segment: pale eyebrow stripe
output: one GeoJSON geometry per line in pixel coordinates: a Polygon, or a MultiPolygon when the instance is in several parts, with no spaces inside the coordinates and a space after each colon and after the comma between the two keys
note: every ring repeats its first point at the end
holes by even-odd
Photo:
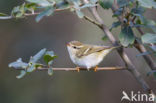
{"type": "Polygon", "coordinates": [[[83,47],[85,46],[83,46],[76,46],[80,48],[83,47]]]}

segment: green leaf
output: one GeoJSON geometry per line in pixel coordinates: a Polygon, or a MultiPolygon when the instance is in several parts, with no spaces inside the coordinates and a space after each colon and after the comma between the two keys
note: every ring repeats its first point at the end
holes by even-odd
{"type": "Polygon", "coordinates": [[[20,75],[16,76],[17,79],[20,79],[26,75],[26,71],[25,70],[21,70],[20,75]]]}
{"type": "Polygon", "coordinates": [[[13,8],[12,12],[15,13],[21,10],[19,10],[20,8],[20,6],[17,6],[13,8]]]}
{"type": "Polygon", "coordinates": [[[155,78],[156,80],[156,72],[154,72],[153,75],[155,78]]]}
{"type": "Polygon", "coordinates": [[[153,52],[146,51],[148,52],[139,53],[141,54],[136,55],[136,57],[138,57],[151,54],[153,52]]]}
{"type": "Polygon", "coordinates": [[[54,3],[52,2],[56,2],[56,4],[63,2],[68,2],[65,0],[49,0],[47,1],[54,3]]]}
{"type": "Polygon", "coordinates": [[[55,53],[52,51],[47,51],[44,56],[45,57],[43,57],[46,64],[48,65],[52,65],[53,61],[57,56],[53,54],[55,53]]]}
{"type": "Polygon", "coordinates": [[[121,15],[123,12],[123,8],[118,8],[120,9],[117,9],[114,13],[112,17],[116,17],[121,15]]]}
{"type": "Polygon", "coordinates": [[[148,72],[147,75],[148,76],[152,75],[153,73],[153,75],[156,79],[156,70],[151,70],[153,71],[148,72]]]}
{"type": "Polygon", "coordinates": [[[43,66],[43,64],[37,63],[34,64],[35,68],[42,68],[43,66]]]}
{"type": "Polygon", "coordinates": [[[102,38],[103,42],[104,41],[108,40],[108,38],[105,34],[102,38]]]}
{"type": "Polygon", "coordinates": [[[81,3],[81,1],[79,0],[66,0],[71,2],[75,5],[80,5],[81,3]]]}
{"type": "Polygon", "coordinates": [[[155,53],[156,51],[156,45],[153,45],[149,47],[152,49],[155,53]]]}
{"type": "Polygon", "coordinates": [[[83,18],[84,16],[84,15],[80,10],[76,10],[76,14],[77,14],[79,18],[83,18]]]}
{"type": "Polygon", "coordinates": [[[2,13],[0,13],[0,16],[8,16],[6,14],[2,13]]]}
{"type": "Polygon", "coordinates": [[[99,1],[97,0],[90,0],[91,3],[95,4],[95,3],[99,1]]]}
{"type": "Polygon", "coordinates": [[[115,28],[121,25],[121,22],[119,21],[115,22],[113,22],[112,27],[111,25],[110,31],[114,28],[115,28]]]}
{"type": "Polygon", "coordinates": [[[25,0],[31,3],[34,3],[44,7],[51,6],[53,5],[48,1],[46,0],[25,0]]]}
{"type": "Polygon", "coordinates": [[[121,7],[127,6],[135,1],[136,0],[118,0],[118,4],[120,8],[121,7]]]}
{"type": "Polygon", "coordinates": [[[17,13],[15,17],[18,18],[24,17],[23,16],[23,14],[21,13],[17,13]]]}
{"type": "Polygon", "coordinates": [[[144,34],[141,38],[142,42],[145,43],[156,43],[156,34],[153,34],[148,33],[144,34]]]}
{"type": "Polygon", "coordinates": [[[154,32],[156,33],[156,22],[155,21],[144,18],[142,14],[141,17],[142,15],[142,19],[139,19],[137,20],[135,25],[133,26],[138,27],[142,27],[149,28],[154,32]]]}
{"type": "Polygon", "coordinates": [[[37,5],[34,3],[29,3],[25,4],[25,9],[32,12],[33,11],[37,8],[37,5]]]}
{"type": "Polygon", "coordinates": [[[145,11],[146,10],[142,7],[136,7],[138,8],[133,8],[131,9],[131,13],[139,14],[143,14],[145,11]]]}
{"type": "Polygon", "coordinates": [[[99,4],[100,4],[102,8],[107,9],[111,8],[113,3],[114,3],[114,0],[99,0],[99,4]]]}
{"type": "Polygon", "coordinates": [[[56,3],[56,8],[59,9],[64,9],[69,7],[70,6],[68,2],[64,1],[60,1],[62,2],[56,3]]]}
{"type": "Polygon", "coordinates": [[[78,0],[74,0],[72,1],[74,5],[74,7],[76,11],[75,11],[77,15],[79,18],[83,18],[84,16],[84,14],[79,10],[81,9],[80,6],[80,1],[78,0]]]}
{"type": "Polygon", "coordinates": [[[12,13],[12,17],[13,16],[17,18],[22,18],[24,16],[25,10],[25,4],[24,2],[21,6],[17,6],[13,8],[11,15],[12,13]]]}
{"type": "Polygon", "coordinates": [[[37,54],[30,58],[29,63],[35,63],[45,54],[46,50],[47,49],[43,49],[41,50],[37,53],[37,54]]]}
{"type": "Polygon", "coordinates": [[[143,7],[148,8],[156,8],[156,2],[153,0],[138,0],[139,4],[143,7]]]}
{"type": "Polygon", "coordinates": [[[152,20],[147,19],[145,22],[144,26],[145,24],[145,26],[151,28],[156,34],[156,22],[152,20]]]}
{"type": "Polygon", "coordinates": [[[131,13],[133,15],[138,17],[137,21],[135,22],[138,24],[144,24],[146,20],[145,19],[144,15],[143,14],[145,11],[145,9],[141,7],[136,7],[138,8],[132,8],[131,13]]]}
{"type": "Polygon", "coordinates": [[[18,69],[19,68],[24,68],[25,69],[28,65],[28,63],[23,62],[21,58],[20,58],[14,62],[10,63],[9,66],[9,67],[13,67],[18,69]]]}
{"type": "Polygon", "coordinates": [[[48,16],[52,15],[53,11],[54,13],[54,8],[52,7],[48,7],[36,17],[36,22],[39,22],[44,16],[48,16]]]}
{"type": "Polygon", "coordinates": [[[22,14],[26,13],[25,12],[25,3],[23,3],[20,7],[19,9],[22,14]]]}
{"type": "Polygon", "coordinates": [[[53,70],[54,69],[50,68],[48,70],[48,75],[51,75],[49,76],[53,75],[53,70]]]}
{"type": "Polygon", "coordinates": [[[135,38],[131,27],[129,26],[125,26],[121,31],[119,35],[119,39],[122,45],[126,47],[127,46],[134,43],[135,38]]]}
{"type": "Polygon", "coordinates": [[[145,17],[141,14],[135,14],[135,13],[132,15],[139,17],[138,19],[140,22],[140,24],[144,24],[146,22],[145,17]]]}
{"type": "Polygon", "coordinates": [[[34,63],[30,63],[29,65],[30,65],[27,70],[27,72],[33,72],[36,68],[34,63]]]}
{"type": "MultiPolygon", "coordinates": [[[[99,3],[101,6],[102,7],[105,9],[113,8],[112,7],[113,3],[114,5],[114,0],[99,0],[99,3]]],[[[117,0],[117,2],[119,6],[119,8],[129,5],[136,0],[117,0]]]]}
{"type": "Polygon", "coordinates": [[[81,9],[91,7],[95,7],[97,5],[94,4],[88,3],[80,7],[79,8],[81,9]]]}

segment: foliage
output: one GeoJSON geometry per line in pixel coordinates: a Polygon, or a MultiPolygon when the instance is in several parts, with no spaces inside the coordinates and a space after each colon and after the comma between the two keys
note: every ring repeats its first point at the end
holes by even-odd
{"type": "MultiPolygon", "coordinates": [[[[13,8],[11,13],[11,17],[14,18],[24,18],[25,16],[36,15],[36,22],[38,22],[43,19],[43,17],[54,15],[52,14],[59,11],[67,10],[67,9],[76,14],[79,18],[83,18],[87,15],[81,10],[90,7],[100,6],[104,9],[113,9],[113,13],[112,17],[117,18],[121,18],[121,20],[117,19],[118,21],[113,22],[111,28],[110,26],[110,30],[111,30],[120,26],[121,28],[120,34],[118,34],[118,39],[120,43],[123,47],[133,46],[135,43],[135,41],[146,46],[152,50],[138,55],[140,56],[145,55],[149,55],[156,52],[156,46],[154,45],[156,42],[156,25],[155,21],[148,19],[144,16],[144,12],[148,9],[156,9],[156,0],[91,0],[87,3],[85,3],[80,0],[27,0],[22,4],[13,8]],[[149,28],[155,33],[146,33],[137,37],[136,36],[134,30],[134,28],[149,28]],[[117,4],[118,8],[114,10],[114,7],[115,3],[117,4]]],[[[48,52],[44,49],[30,59],[29,63],[22,62],[22,61],[23,60],[19,59],[17,61],[10,64],[9,67],[20,68],[18,67],[25,69],[21,71],[21,75],[17,77],[20,78],[24,75],[35,70],[37,66],[38,67],[42,67],[43,65],[36,62],[42,57],[43,57],[46,64],[49,68],[48,72],[51,76],[52,72],[52,67],[51,67],[53,59],[55,58],[55,56],[53,52],[48,52]]],[[[0,18],[7,18],[7,14],[0,13],[0,18]]],[[[105,36],[101,39],[105,40],[107,36],[105,36]]]]}
{"type": "MultiPolygon", "coordinates": [[[[109,29],[111,30],[116,27],[121,26],[121,31],[118,37],[119,40],[121,44],[125,47],[130,46],[128,45],[133,45],[135,40],[139,41],[139,43],[143,44],[149,47],[150,49],[151,47],[151,45],[147,45],[151,43],[156,43],[156,37],[155,39],[156,34],[148,33],[145,34],[140,37],[135,38],[135,32],[133,32],[133,28],[149,28],[154,32],[156,32],[156,25],[155,21],[147,19],[144,17],[144,13],[147,8],[150,9],[155,8],[156,4],[155,6],[156,2],[153,0],[116,0],[119,6],[119,8],[115,11],[114,12],[113,17],[119,18],[117,17],[122,17],[123,19],[124,20],[120,21],[113,22],[112,27],[109,29]]],[[[108,9],[112,8],[114,4],[114,0],[100,0],[99,3],[103,9],[108,9]]],[[[141,55],[147,55],[151,54],[150,50],[149,52],[140,54],[141,55]]],[[[155,45],[153,48],[155,49],[155,45]]],[[[154,52],[155,54],[155,51],[154,52]]]]}
{"type": "MultiPolygon", "coordinates": [[[[116,0],[119,7],[115,12],[114,11],[113,17],[117,17],[121,16],[124,18],[123,21],[117,21],[113,23],[111,28],[109,29],[111,30],[119,26],[122,26],[121,32],[118,37],[122,45],[127,47],[128,46],[134,43],[135,39],[136,39],[133,32],[132,28],[142,27],[146,28],[145,27],[151,28],[155,33],[156,31],[156,23],[152,20],[147,20],[143,15],[147,7],[148,8],[156,8],[156,2],[153,0],[116,0]],[[125,32],[126,28],[131,31],[128,33],[125,32]],[[135,18],[133,21],[131,20],[134,18],[135,18]]],[[[57,11],[69,9],[77,14],[79,18],[83,18],[85,16],[83,12],[80,10],[82,9],[95,6],[99,3],[103,9],[111,9],[114,4],[114,0],[90,0],[90,2],[86,4],[79,0],[26,0],[26,2],[19,6],[14,7],[12,11],[11,15],[16,18],[22,18],[28,15],[29,14],[37,14],[36,19],[37,22],[39,22],[43,17],[52,15],[53,13],[57,11]],[[39,11],[40,12],[35,12],[35,11],[39,11]]],[[[7,16],[4,14],[0,14],[0,16],[7,16]]],[[[149,37],[149,41],[151,37],[152,39],[152,36],[149,37]]],[[[142,41],[143,43],[145,42],[143,41],[142,41]]],[[[140,37],[143,38],[145,37],[140,37]]]]}
{"type": "Polygon", "coordinates": [[[121,28],[121,33],[119,35],[119,39],[121,43],[123,46],[127,46],[131,44],[133,44],[135,39],[134,34],[131,27],[129,26],[125,26],[122,30],[121,28]]]}
{"type": "Polygon", "coordinates": [[[156,43],[156,34],[153,34],[148,33],[144,34],[141,38],[142,42],[145,43],[156,43]]]}
{"type": "Polygon", "coordinates": [[[33,55],[35,56],[30,57],[30,59],[28,63],[22,61],[22,59],[20,58],[16,61],[9,64],[9,67],[12,67],[16,69],[22,68],[20,75],[16,76],[18,79],[19,79],[26,75],[27,74],[32,72],[39,68],[47,68],[48,70],[48,74],[51,75],[53,74],[52,65],[53,61],[56,57],[56,56],[53,51],[48,51],[45,49],[40,50],[37,54],[33,55]],[[43,59],[45,63],[46,64],[42,64],[38,61],[41,59],[42,59],[43,57],[43,59]]]}

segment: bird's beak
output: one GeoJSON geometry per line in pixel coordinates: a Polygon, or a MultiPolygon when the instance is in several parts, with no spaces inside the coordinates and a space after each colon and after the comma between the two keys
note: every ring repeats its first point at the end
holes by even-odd
{"type": "Polygon", "coordinates": [[[65,45],[70,46],[70,44],[68,43],[65,45]]]}

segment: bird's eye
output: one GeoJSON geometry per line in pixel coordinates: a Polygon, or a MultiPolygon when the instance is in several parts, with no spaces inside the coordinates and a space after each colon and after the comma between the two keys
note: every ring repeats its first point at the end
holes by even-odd
{"type": "Polygon", "coordinates": [[[75,49],[78,47],[74,46],[72,47],[75,49]]]}

